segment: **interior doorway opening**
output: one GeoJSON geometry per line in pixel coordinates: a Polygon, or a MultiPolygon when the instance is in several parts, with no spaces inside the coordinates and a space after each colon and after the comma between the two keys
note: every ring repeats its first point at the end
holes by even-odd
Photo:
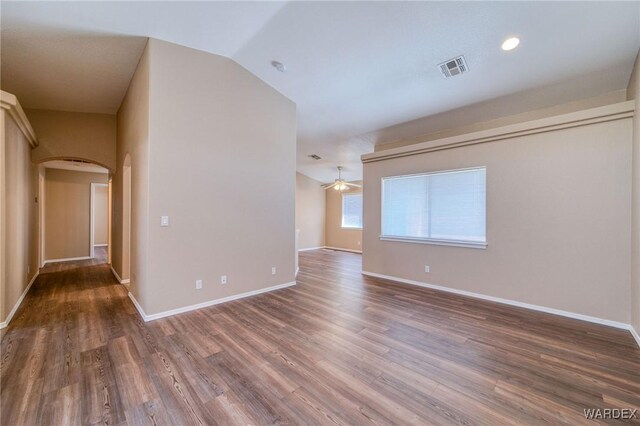
{"type": "Polygon", "coordinates": [[[91,189],[90,236],[90,257],[104,259],[105,263],[108,261],[109,221],[109,183],[99,183],[91,182],[91,189]]]}
{"type": "Polygon", "coordinates": [[[38,251],[40,268],[46,264],[71,261],[90,260],[94,263],[108,263],[111,251],[110,239],[111,229],[111,194],[109,189],[110,181],[109,170],[100,165],[88,161],[75,159],[57,159],[41,163],[38,170],[38,222],[39,226],[38,251]]]}

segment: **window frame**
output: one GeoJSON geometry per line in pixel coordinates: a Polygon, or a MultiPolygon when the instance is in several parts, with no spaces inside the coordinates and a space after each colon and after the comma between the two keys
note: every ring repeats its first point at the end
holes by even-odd
{"type": "Polygon", "coordinates": [[[355,192],[341,192],[341,229],[354,230],[363,230],[363,191],[357,191],[355,192]],[[344,196],[360,196],[362,201],[361,202],[361,207],[360,218],[361,226],[358,227],[354,226],[344,226],[344,196]]]}
{"type": "Polygon", "coordinates": [[[380,217],[380,231],[379,240],[386,241],[412,243],[434,245],[460,247],[486,249],[488,245],[487,238],[487,203],[486,201],[487,181],[486,177],[487,169],[486,165],[466,168],[441,170],[435,171],[402,175],[386,176],[381,178],[380,217]],[[418,237],[414,237],[387,235],[383,234],[384,214],[384,192],[385,180],[416,177],[432,175],[462,172],[474,171],[477,170],[484,170],[485,174],[485,241],[475,241],[451,239],[445,239],[418,237]]]}

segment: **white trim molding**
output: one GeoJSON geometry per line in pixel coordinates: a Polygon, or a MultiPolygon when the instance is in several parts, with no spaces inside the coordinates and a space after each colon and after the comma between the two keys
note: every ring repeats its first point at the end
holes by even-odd
{"type": "Polygon", "coordinates": [[[18,127],[27,139],[33,149],[39,145],[35,132],[15,95],[4,91],[0,91],[0,104],[1,108],[5,109],[13,119],[18,127]]]}
{"type": "Polygon", "coordinates": [[[89,256],[84,256],[82,257],[63,258],[57,259],[51,259],[45,260],[43,264],[53,263],[62,262],[76,261],[83,260],[89,260],[92,258],[89,256]]]}
{"type": "Polygon", "coordinates": [[[632,325],[629,325],[629,330],[631,333],[639,348],[640,348],[640,335],[635,329],[632,325]]]}
{"type": "Polygon", "coordinates": [[[319,246],[317,247],[305,248],[297,250],[300,252],[316,250],[325,248],[325,246],[319,246]]]}
{"type": "Polygon", "coordinates": [[[348,252],[362,254],[362,251],[360,250],[355,250],[343,248],[334,247],[328,246],[326,246],[322,248],[324,249],[348,252]]]}
{"type": "Polygon", "coordinates": [[[121,279],[120,277],[111,264],[109,264],[111,270],[117,281],[121,284],[128,284],[130,283],[130,279],[121,279]]]}
{"type": "Polygon", "coordinates": [[[95,240],[95,192],[96,187],[107,187],[108,189],[108,184],[102,183],[91,182],[90,203],[90,242],[89,247],[90,253],[90,257],[94,259],[95,255],[94,248],[97,246],[105,246],[108,244],[94,244],[95,240]]]}
{"type": "Polygon", "coordinates": [[[627,101],[590,109],[524,122],[476,132],[433,140],[361,155],[362,163],[374,162],[464,146],[490,142],[580,126],[629,118],[634,116],[635,106],[634,101],[627,101]]]}
{"type": "Polygon", "coordinates": [[[297,285],[295,281],[291,282],[264,288],[218,299],[216,299],[192,305],[158,313],[149,315],[146,314],[131,292],[129,292],[129,296],[142,318],[146,322],[195,310],[228,302],[253,296],[297,285]]]}
{"type": "Polygon", "coordinates": [[[423,244],[446,246],[461,247],[482,249],[486,249],[488,243],[484,242],[479,242],[456,240],[444,240],[429,238],[419,238],[396,236],[390,236],[380,235],[379,238],[382,241],[386,241],[399,242],[423,244]]]}
{"type": "Polygon", "coordinates": [[[0,330],[8,326],[14,315],[17,311],[36,279],[40,275],[38,270],[32,278],[12,309],[4,322],[0,322],[0,330]]]}
{"type": "Polygon", "coordinates": [[[142,319],[146,322],[148,321],[147,316],[142,308],[131,292],[129,292],[128,295],[142,319]]]}
{"type": "Polygon", "coordinates": [[[363,275],[375,278],[383,279],[411,285],[437,290],[478,299],[495,302],[508,305],[527,309],[571,318],[612,327],[620,329],[631,330],[631,325],[615,321],[600,318],[571,312],[547,307],[540,306],[497,297],[442,286],[391,276],[366,271],[362,271],[363,275]]]}
{"type": "Polygon", "coordinates": [[[97,247],[105,247],[109,245],[106,243],[104,244],[95,244],[92,246],[97,247]]]}

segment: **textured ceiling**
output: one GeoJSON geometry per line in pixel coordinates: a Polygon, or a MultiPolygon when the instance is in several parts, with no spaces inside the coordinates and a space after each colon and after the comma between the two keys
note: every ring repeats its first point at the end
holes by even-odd
{"type": "Polygon", "coordinates": [[[25,107],[114,113],[121,101],[147,37],[153,37],[230,57],[294,101],[298,108],[298,171],[323,182],[333,181],[336,165],[344,165],[346,179],[361,179],[360,154],[372,151],[374,145],[413,135],[411,129],[422,131],[440,130],[437,123],[415,127],[416,119],[475,104],[486,106],[488,100],[497,99],[491,110],[517,113],[625,88],[640,44],[640,2],[204,2],[24,3],[2,2],[2,87],[18,96],[25,107]],[[444,79],[435,65],[461,53],[465,56],[471,72],[451,79],[444,79]],[[523,40],[519,48],[509,53],[499,50],[502,40],[515,34],[523,40]],[[269,63],[275,59],[287,64],[287,73],[278,73],[269,63]],[[308,154],[319,154],[324,160],[309,160],[308,154]]]}

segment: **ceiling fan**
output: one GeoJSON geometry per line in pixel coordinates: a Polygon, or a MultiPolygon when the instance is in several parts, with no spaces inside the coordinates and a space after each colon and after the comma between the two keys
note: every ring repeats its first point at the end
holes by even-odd
{"type": "Polygon", "coordinates": [[[334,183],[322,185],[325,189],[333,188],[338,191],[343,191],[348,189],[351,187],[360,188],[363,186],[356,184],[347,182],[341,177],[341,173],[343,168],[342,166],[338,166],[338,179],[335,179],[334,183]]]}

